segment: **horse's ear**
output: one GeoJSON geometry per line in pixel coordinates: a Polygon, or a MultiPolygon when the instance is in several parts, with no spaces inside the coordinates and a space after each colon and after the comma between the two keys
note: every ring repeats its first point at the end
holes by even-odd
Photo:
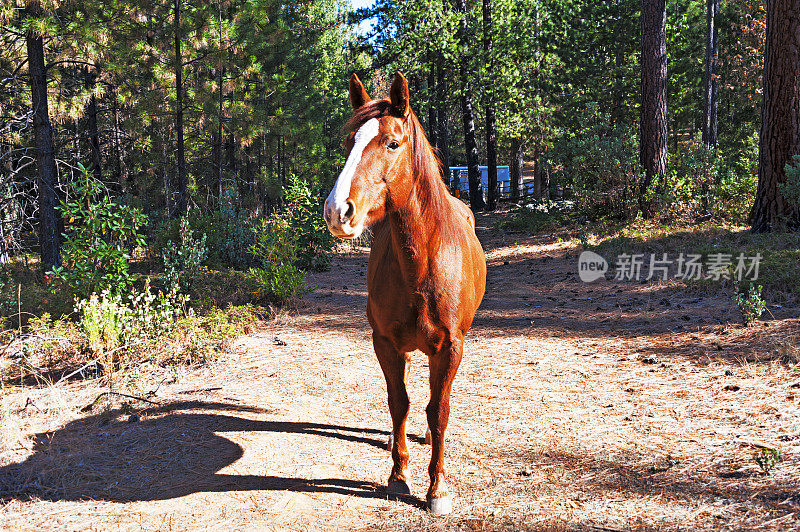
{"type": "Polygon", "coordinates": [[[390,100],[393,107],[397,113],[404,117],[408,115],[409,111],[409,94],[408,83],[405,77],[398,71],[396,74],[390,89],[390,100]]]}
{"type": "Polygon", "coordinates": [[[351,104],[354,110],[359,108],[371,100],[358,76],[354,72],[349,79],[349,95],[351,104]]]}

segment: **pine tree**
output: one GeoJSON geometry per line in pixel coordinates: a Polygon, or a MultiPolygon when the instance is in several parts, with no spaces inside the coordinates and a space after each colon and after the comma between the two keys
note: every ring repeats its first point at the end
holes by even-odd
{"type": "Polygon", "coordinates": [[[36,157],[38,173],[37,186],[38,191],[39,227],[39,242],[42,265],[46,268],[60,265],[60,248],[63,223],[56,209],[59,202],[58,180],[53,139],[53,132],[49,113],[47,79],[47,68],[42,34],[38,32],[36,22],[42,20],[45,15],[41,3],[37,0],[26,3],[25,15],[29,20],[29,29],[26,36],[29,78],[36,149],[36,157]]]}
{"type": "Polygon", "coordinates": [[[483,24],[483,35],[485,70],[485,96],[484,107],[486,115],[486,127],[485,131],[488,173],[487,209],[492,210],[496,209],[498,192],[497,173],[497,150],[496,113],[494,95],[494,86],[496,73],[494,68],[493,41],[492,8],[491,0],[482,0],[483,24]]]}
{"type": "Polygon", "coordinates": [[[641,37],[642,53],[641,64],[642,94],[640,132],[640,159],[645,175],[640,187],[640,208],[646,217],[653,214],[653,206],[648,203],[646,196],[652,182],[656,180],[659,190],[664,190],[667,168],[667,103],[666,99],[667,67],[666,36],[666,0],[641,0],[641,37]]]}
{"type": "Polygon", "coordinates": [[[470,75],[469,66],[469,61],[466,48],[468,36],[468,14],[466,0],[456,0],[456,10],[461,17],[459,32],[459,40],[462,47],[459,68],[460,86],[460,95],[465,148],[467,161],[470,205],[473,211],[482,210],[485,205],[481,191],[481,174],[478,162],[478,151],[475,136],[475,126],[473,106],[469,80],[470,75]]]}
{"type": "Polygon", "coordinates": [[[789,204],[780,192],[778,185],[786,182],[786,166],[794,155],[800,154],[800,16],[800,0],[768,0],[766,16],[767,22],[762,117],[759,163],[759,182],[751,217],[753,232],[767,232],[787,227],[800,228],[800,207],[789,204]]]}

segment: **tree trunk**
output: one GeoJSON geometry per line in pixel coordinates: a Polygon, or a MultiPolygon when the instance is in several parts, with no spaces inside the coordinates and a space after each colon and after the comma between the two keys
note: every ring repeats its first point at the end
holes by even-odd
{"type": "Polygon", "coordinates": [[[550,171],[548,166],[542,165],[540,161],[537,163],[539,166],[540,178],[540,199],[545,200],[550,200],[550,171]]]}
{"type": "Polygon", "coordinates": [[[494,85],[492,80],[494,76],[493,43],[492,11],[491,0],[483,0],[482,6],[484,35],[483,39],[484,51],[488,78],[485,92],[486,100],[484,105],[486,113],[486,142],[488,173],[488,183],[487,206],[488,210],[496,210],[498,194],[497,171],[497,139],[495,122],[496,118],[494,95],[494,85]]]}
{"type": "Polygon", "coordinates": [[[240,190],[240,181],[238,177],[238,170],[236,165],[235,146],[235,139],[233,133],[229,133],[225,142],[226,161],[225,166],[228,171],[229,178],[232,182],[233,186],[240,190]]]}
{"type": "Polygon", "coordinates": [[[521,138],[516,138],[511,141],[510,159],[511,157],[510,172],[510,196],[512,201],[518,201],[521,194],[521,189],[523,184],[522,179],[523,160],[524,146],[521,138]]]}
{"type": "Polygon", "coordinates": [[[715,150],[717,142],[717,87],[718,65],[718,30],[716,21],[719,10],[719,0],[707,0],[707,20],[706,43],[706,53],[704,79],[704,110],[702,140],[707,150],[715,150]]]}
{"type": "Polygon", "coordinates": [[[448,184],[450,177],[449,173],[450,159],[449,132],[448,121],[448,87],[443,55],[441,52],[437,54],[436,72],[437,104],[437,122],[438,126],[437,145],[438,150],[443,169],[447,176],[448,184]]]}
{"type": "MultiPolygon", "coordinates": [[[[47,74],[42,36],[30,30],[26,36],[34,131],[36,150],[39,223],[39,238],[41,262],[45,270],[60,265],[60,249],[63,227],[63,222],[56,209],[59,202],[58,179],[47,96],[47,74]]],[[[41,17],[43,13],[40,1],[31,1],[26,4],[26,16],[33,19],[41,17]]]]}
{"type": "Polygon", "coordinates": [[[614,62],[615,66],[614,73],[614,93],[613,104],[610,116],[610,121],[612,127],[619,123],[623,118],[625,93],[624,95],[623,78],[624,74],[623,70],[624,62],[623,55],[624,53],[622,36],[626,29],[622,23],[622,0],[615,0],[615,14],[614,33],[616,42],[614,52],[614,62]]]}
{"type": "MultiPolygon", "coordinates": [[[[462,50],[459,67],[461,86],[461,96],[462,118],[464,131],[466,156],[467,162],[470,206],[474,212],[483,209],[485,205],[480,187],[481,175],[478,160],[478,151],[475,137],[474,114],[468,80],[468,55],[462,50]]],[[[466,0],[456,0],[456,10],[462,14],[459,39],[463,47],[468,46],[466,40],[468,24],[467,17],[466,0]]]]}
{"type": "Polygon", "coordinates": [[[114,175],[114,180],[118,185],[120,191],[124,193],[127,189],[127,180],[123,176],[123,156],[120,138],[120,123],[117,99],[116,91],[111,89],[110,94],[114,127],[113,125],[114,175]]]}
{"type": "Polygon", "coordinates": [[[224,185],[223,173],[222,150],[224,119],[224,93],[223,89],[224,77],[224,68],[218,67],[219,75],[218,119],[217,128],[213,140],[214,144],[213,149],[213,153],[214,165],[218,190],[218,201],[222,200],[224,185]]]}
{"type": "Polygon", "coordinates": [[[667,142],[668,138],[666,88],[667,74],[666,35],[666,0],[641,0],[641,43],[642,47],[641,66],[641,84],[642,96],[640,134],[640,161],[645,173],[644,179],[641,184],[639,203],[644,217],[650,217],[653,213],[653,206],[646,199],[646,192],[655,179],[661,192],[664,188],[667,168],[667,142]]]}
{"type": "MultiPolygon", "coordinates": [[[[102,181],[102,156],[100,147],[97,117],[97,101],[93,91],[87,107],[87,138],[90,149],[93,175],[98,181],[102,181]]],[[[86,74],[86,88],[93,89],[96,75],[87,69],[86,74]]]]}
{"type": "Polygon", "coordinates": [[[161,142],[162,150],[162,160],[164,161],[163,168],[163,182],[165,201],[165,215],[168,217],[174,213],[171,203],[169,184],[169,173],[170,163],[167,155],[166,142],[161,142]]]}
{"type": "Polygon", "coordinates": [[[787,227],[795,230],[800,227],[800,208],[787,202],[778,189],[778,185],[786,182],[785,167],[794,155],[800,154],[800,15],[800,0],[767,0],[766,22],[767,21],[759,163],[759,179],[755,202],[751,214],[752,232],[767,232],[787,227]]]}
{"type": "Polygon", "coordinates": [[[177,150],[178,198],[175,215],[182,216],[188,211],[188,201],[187,174],[185,156],[183,116],[182,60],[181,49],[180,15],[181,11],[181,0],[174,0],[174,39],[176,91],[176,117],[175,130],[177,142],[177,150]]]}
{"type": "Polygon", "coordinates": [[[436,100],[437,96],[436,85],[436,68],[435,61],[432,60],[433,55],[429,53],[429,70],[427,78],[428,92],[428,125],[427,132],[430,143],[434,148],[438,148],[438,138],[437,104],[436,100]]]}
{"type": "Polygon", "coordinates": [[[218,188],[218,205],[222,204],[224,184],[223,179],[222,146],[224,119],[224,83],[225,71],[222,62],[223,39],[222,12],[221,2],[218,2],[219,44],[220,55],[217,66],[219,74],[218,117],[217,129],[214,141],[213,154],[215,168],[218,188]]]}

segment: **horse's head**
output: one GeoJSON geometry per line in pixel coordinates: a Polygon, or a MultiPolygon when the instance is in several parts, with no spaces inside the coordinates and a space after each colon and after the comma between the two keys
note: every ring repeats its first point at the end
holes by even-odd
{"type": "Polygon", "coordinates": [[[344,144],[348,152],[346,163],[325,203],[324,216],[329,229],[334,236],[345,238],[358,238],[365,226],[383,217],[386,211],[387,202],[397,204],[408,196],[412,183],[412,166],[414,153],[421,149],[431,152],[426,140],[423,146],[418,145],[417,139],[424,136],[418,121],[409,107],[409,95],[407,79],[398,72],[391,86],[389,99],[372,101],[358,77],[354,74],[350,77],[349,92],[354,114],[350,122],[351,130],[344,144]]]}

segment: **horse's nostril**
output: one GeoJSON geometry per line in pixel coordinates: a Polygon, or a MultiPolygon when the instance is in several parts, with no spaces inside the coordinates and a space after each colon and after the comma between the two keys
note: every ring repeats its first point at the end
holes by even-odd
{"type": "Polygon", "coordinates": [[[348,221],[354,216],[355,212],[355,206],[353,202],[348,200],[347,203],[347,208],[346,212],[343,213],[342,218],[342,223],[346,223],[348,221]]]}

